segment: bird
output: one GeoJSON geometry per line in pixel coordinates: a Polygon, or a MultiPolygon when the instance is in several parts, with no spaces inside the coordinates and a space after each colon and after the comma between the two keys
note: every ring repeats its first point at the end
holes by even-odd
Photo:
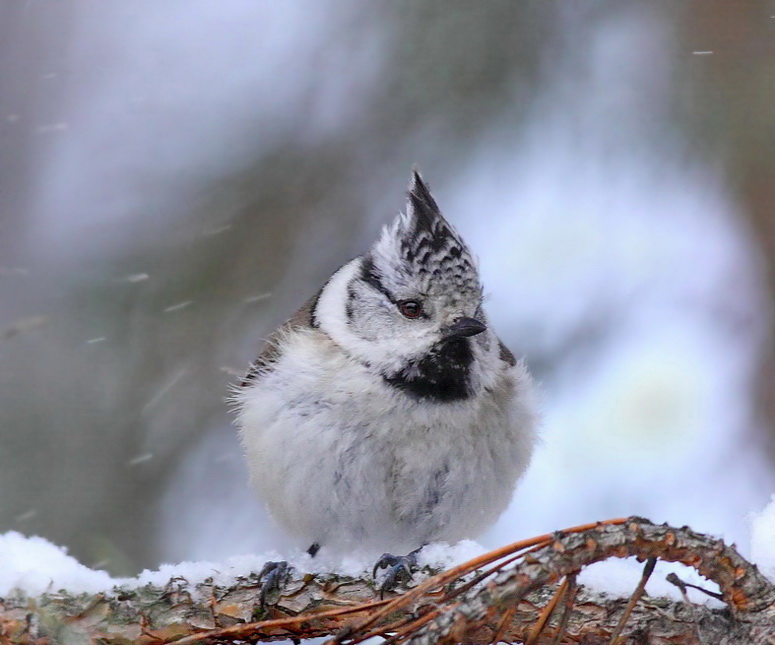
{"type": "Polygon", "coordinates": [[[403,575],[411,576],[419,549],[430,543],[475,538],[494,523],[509,504],[517,482],[527,469],[536,441],[538,419],[535,386],[523,359],[518,361],[493,330],[483,308],[483,289],[476,259],[456,229],[443,216],[426,183],[414,167],[404,211],[384,227],[378,239],[366,252],[341,266],[291,318],[270,335],[233,396],[238,430],[252,485],[280,528],[310,544],[310,556],[322,548],[341,554],[383,552],[374,569],[389,568],[382,590],[392,588],[403,575]]]}

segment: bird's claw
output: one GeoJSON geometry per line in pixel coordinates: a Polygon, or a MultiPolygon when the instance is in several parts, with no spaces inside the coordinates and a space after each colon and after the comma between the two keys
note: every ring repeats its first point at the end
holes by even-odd
{"type": "Polygon", "coordinates": [[[382,599],[386,591],[392,591],[402,582],[407,582],[413,580],[413,571],[417,569],[417,553],[419,549],[404,556],[396,556],[389,553],[384,553],[375,564],[372,574],[375,579],[378,570],[387,569],[387,571],[380,587],[380,598],[382,599]]]}
{"type": "MultiPolygon", "coordinates": [[[[274,595],[278,595],[282,588],[289,578],[291,569],[286,561],[282,561],[276,562],[270,561],[265,563],[258,577],[258,581],[261,586],[259,598],[260,606],[265,607],[267,598],[270,594],[274,595]]],[[[274,599],[273,605],[277,599],[274,599]]]]}

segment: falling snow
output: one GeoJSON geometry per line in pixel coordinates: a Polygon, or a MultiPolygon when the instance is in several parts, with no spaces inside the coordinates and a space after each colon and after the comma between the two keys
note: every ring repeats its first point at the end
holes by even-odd
{"type": "Polygon", "coordinates": [[[184,309],[188,307],[194,303],[190,300],[188,301],[184,301],[177,304],[166,307],[163,311],[165,313],[171,313],[179,311],[184,309]]]}
{"type": "Polygon", "coordinates": [[[148,280],[150,276],[146,273],[137,273],[135,274],[131,274],[125,277],[126,281],[132,283],[136,283],[148,280]]]}
{"type": "Polygon", "coordinates": [[[144,453],[146,454],[139,455],[129,460],[127,463],[128,466],[135,466],[150,461],[153,457],[153,453],[144,453]]]}

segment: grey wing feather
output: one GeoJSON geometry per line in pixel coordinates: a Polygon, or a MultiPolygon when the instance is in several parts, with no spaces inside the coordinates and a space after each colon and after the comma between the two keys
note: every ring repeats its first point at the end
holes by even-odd
{"type": "Polygon", "coordinates": [[[279,355],[278,341],[290,331],[301,328],[310,328],[314,326],[313,319],[314,309],[320,293],[311,298],[282,325],[267,338],[260,354],[251,365],[247,373],[240,384],[241,388],[247,386],[257,377],[259,373],[268,369],[275,363],[279,355]]]}
{"type": "Polygon", "coordinates": [[[505,346],[503,342],[499,340],[499,349],[500,353],[499,356],[501,360],[505,362],[512,367],[516,365],[517,362],[512,352],[505,346]]]}

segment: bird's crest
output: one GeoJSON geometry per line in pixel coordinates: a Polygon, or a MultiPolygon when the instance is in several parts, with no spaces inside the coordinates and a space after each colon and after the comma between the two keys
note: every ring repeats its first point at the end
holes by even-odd
{"type": "Polygon", "coordinates": [[[436,202],[415,168],[409,188],[406,212],[401,214],[383,230],[382,234],[367,256],[366,263],[373,275],[384,283],[392,273],[401,282],[410,280],[424,293],[456,293],[460,295],[481,292],[476,262],[467,246],[457,232],[443,217],[436,202]]]}

